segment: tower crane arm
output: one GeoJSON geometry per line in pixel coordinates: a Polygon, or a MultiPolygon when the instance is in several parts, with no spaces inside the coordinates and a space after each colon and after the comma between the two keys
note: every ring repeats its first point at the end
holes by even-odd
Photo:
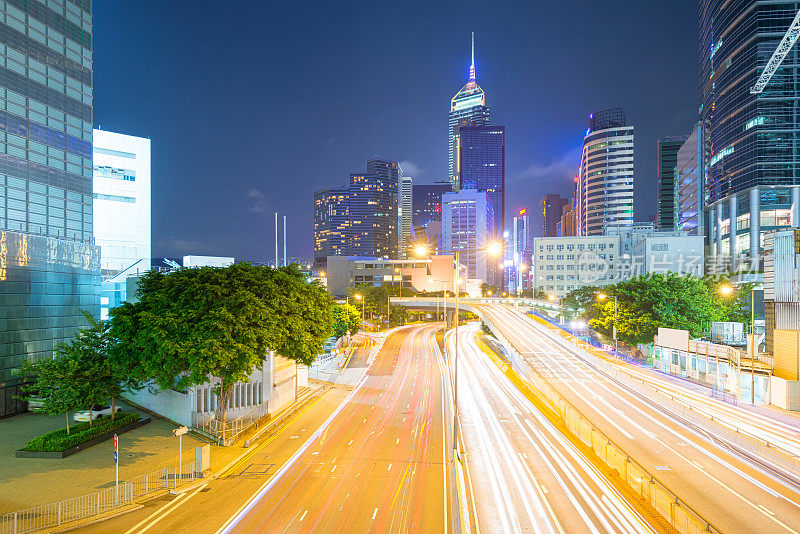
{"type": "Polygon", "coordinates": [[[760,94],[764,89],[782,63],[785,57],[800,36],[800,12],[799,10],[792,23],[773,54],[767,64],[754,86],[750,91],[751,94],[760,94]]]}

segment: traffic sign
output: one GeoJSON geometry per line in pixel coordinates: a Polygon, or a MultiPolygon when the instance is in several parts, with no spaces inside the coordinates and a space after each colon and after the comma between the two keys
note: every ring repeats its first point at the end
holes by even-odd
{"type": "Polygon", "coordinates": [[[114,460],[115,464],[118,464],[118,435],[114,434],[114,460]]]}

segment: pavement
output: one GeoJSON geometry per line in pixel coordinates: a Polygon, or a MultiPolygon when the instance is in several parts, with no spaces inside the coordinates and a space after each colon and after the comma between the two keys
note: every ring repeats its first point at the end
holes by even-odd
{"type": "Polygon", "coordinates": [[[800,532],[800,489],[765,467],[716,444],[706,436],[690,428],[644,396],[617,383],[599,370],[594,356],[578,348],[533,319],[505,306],[497,305],[480,305],[482,311],[521,355],[528,370],[543,376],[589,420],[601,431],[721,532],[741,533],[800,532]]]}
{"type": "MultiPolygon", "coordinates": [[[[601,533],[632,532],[643,533],[660,531],[649,523],[573,443],[523,393],[509,377],[509,366],[478,344],[479,325],[474,324],[461,328],[459,339],[459,397],[460,419],[470,481],[469,491],[479,532],[590,532],[601,533]]],[[[455,346],[454,335],[448,337],[448,354],[453,355],[455,346]]]]}
{"type": "MultiPolygon", "coordinates": [[[[114,486],[115,480],[115,471],[113,459],[113,440],[108,440],[64,459],[15,458],[15,451],[24,447],[31,438],[64,427],[65,415],[50,415],[27,413],[0,420],[0,513],[6,513],[96,492],[114,486]]],[[[151,416],[151,422],[119,436],[119,473],[121,481],[165,467],[178,466],[178,439],[172,435],[172,431],[177,425],[165,419],[151,416]]],[[[193,461],[194,447],[206,443],[188,433],[183,438],[184,462],[193,461]]],[[[117,401],[124,411],[138,411],[121,401],[117,401]]]]}
{"type": "Polygon", "coordinates": [[[170,495],[146,503],[144,508],[99,524],[85,527],[80,532],[119,532],[128,534],[150,532],[188,533],[241,532],[448,532],[452,530],[452,505],[448,473],[447,422],[443,362],[434,338],[437,325],[398,329],[389,335],[357,388],[334,388],[288,422],[283,429],[262,442],[257,442],[246,455],[204,486],[178,496],[170,495]]]}

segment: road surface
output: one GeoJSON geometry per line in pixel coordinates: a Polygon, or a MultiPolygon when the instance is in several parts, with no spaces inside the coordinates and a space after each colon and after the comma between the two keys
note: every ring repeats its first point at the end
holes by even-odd
{"type": "Polygon", "coordinates": [[[592,356],[579,350],[532,319],[506,305],[479,305],[481,310],[519,352],[532,370],[547,378],[582,414],[702,516],[722,532],[763,533],[800,531],[800,491],[795,486],[736,454],[722,448],[670,416],[643,397],[611,380],[592,365],[592,356]]]}
{"type": "MultiPolygon", "coordinates": [[[[590,532],[599,533],[638,533],[655,532],[610,483],[587,459],[520,391],[492,360],[477,346],[475,338],[479,331],[476,324],[460,328],[459,347],[459,408],[465,454],[479,531],[485,533],[521,532],[566,533],[590,532]]],[[[448,354],[453,356],[455,341],[451,334],[448,338],[448,354]]]]}

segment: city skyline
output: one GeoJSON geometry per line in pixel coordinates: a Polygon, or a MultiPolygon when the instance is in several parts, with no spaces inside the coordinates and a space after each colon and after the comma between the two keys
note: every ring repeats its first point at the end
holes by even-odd
{"type": "MultiPolygon", "coordinates": [[[[199,5],[191,23],[177,30],[160,22],[176,8],[153,3],[96,7],[98,52],[95,77],[98,84],[95,126],[150,138],[160,147],[153,155],[153,255],[178,256],[187,253],[215,254],[260,260],[272,257],[272,213],[278,206],[289,222],[289,256],[312,256],[313,219],[308,208],[313,191],[345,181],[349,172],[371,156],[396,157],[419,185],[447,179],[445,115],[443,105],[467,79],[470,60],[470,31],[475,31],[477,78],[486,91],[495,124],[505,124],[508,134],[507,177],[508,187],[507,218],[522,207],[531,208],[548,191],[569,195],[580,155],[580,142],[588,112],[617,105],[625,106],[639,133],[637,147],[637,217],[655,213],[656,199],[640,193],[656,181],[655,144],[659,136],[687,134],[696,119],[696,3],[687,1],[672,7],[628,5],[626,19],[619,20],[590,3],[582,3],[579,17],[550,5],[487,9],[481,4],[465,4],[443,35],[429,25],[449,9],[439,6],[423,14],[400,7],[360,13],[346,6],[338,14],[325,5],[308,22],[309,30],[333,20],[368,26],[384,12],[420,36],[420,42],[394,47],[370,38],[383,27],[383,21],[350,44],[329,41],[323,32],[303,44],[292,39],[285,44],[286,58],[269,57],[269,75],[248,72],[247,83],[240,73],[241,62],[227,63],[226,57],[241,48],[255,51],[289,38],[276,22],[289,23],[301,15],[294,8],[281,8],[270,15],[276,30],[264,43],[243,31],[214,51],[201,38],[213,16],[199,5]],[[620,29],[607,45],[624,49],[635,39],[653,54],[668,41],[676,53],[655,69],[641,62],[643,52],[620,62],[596,65],[581,56],[583,47],[565,42],[563,31],[571,24],[588,35],[598,20],[620,29]],[[187,53],[186,41],[209,52],[208,60],[198,64],[194,54],[185,65],[166,60],[187,53]],[[574,84],[564,61],[594,73],[597,84],[574,84]],[[153,38],[132,50],[111,40],[134,41],[146,23],[153,38]],[[558,22],[532,39],[527,23],[548,18],[558,22]],[[639,76],[626,87],[610,87],[609,80],[635,69],[639,76]],[[395,88],[398,77],[413,80],[425,89],[406,93],[395,88]],[[568,89],[556,91],[546,80],[548,71],[558,71],[568,89]],[[212,92],[220,103],[198,117],[195,111],[212,92]],[[663,19],[668,29],[642,27],[645,20],[663,19]],[[152,82],[169,75],[170,86],[156,92],[152,82]],[[221,174],[236,173],[222,190],[215,189],[221,174]],[[191,78],[208,88],[201,93],[183,84],[191,78]],[[293,99],[299,90],[306,110],[299,114],[293,99]],[[364,62],[374,68],[367,80],[359,74],[364,62]],[[210,142],[221,142],[219,152],[199,148],[210,142]],[[667,72],[673,80],[668,88],[659,86],[667,72]],[[670,102],[661,109],[650,109],[655,100],[670,102]],[[249,127],[255,133],[245,138],[235,133],[249,127]],[[191,134],[178,134],[177,124],[187,125],[191,134]],[[313,116],[321,121],[312,128],[303,128],[313,116]],[[314,158],[301,158],[298,150],[312,151],[314,158]],[[325,78],[325,92],[312,83],[325,78]],[[298,123],[286,122],[289,115],[297,115],[298,123]],[[156,6],[164,16],[152,16],[156,6]]],[[[255,5],[238,4],[248,20],[264,20],[263,10],[255,5]]]]}

